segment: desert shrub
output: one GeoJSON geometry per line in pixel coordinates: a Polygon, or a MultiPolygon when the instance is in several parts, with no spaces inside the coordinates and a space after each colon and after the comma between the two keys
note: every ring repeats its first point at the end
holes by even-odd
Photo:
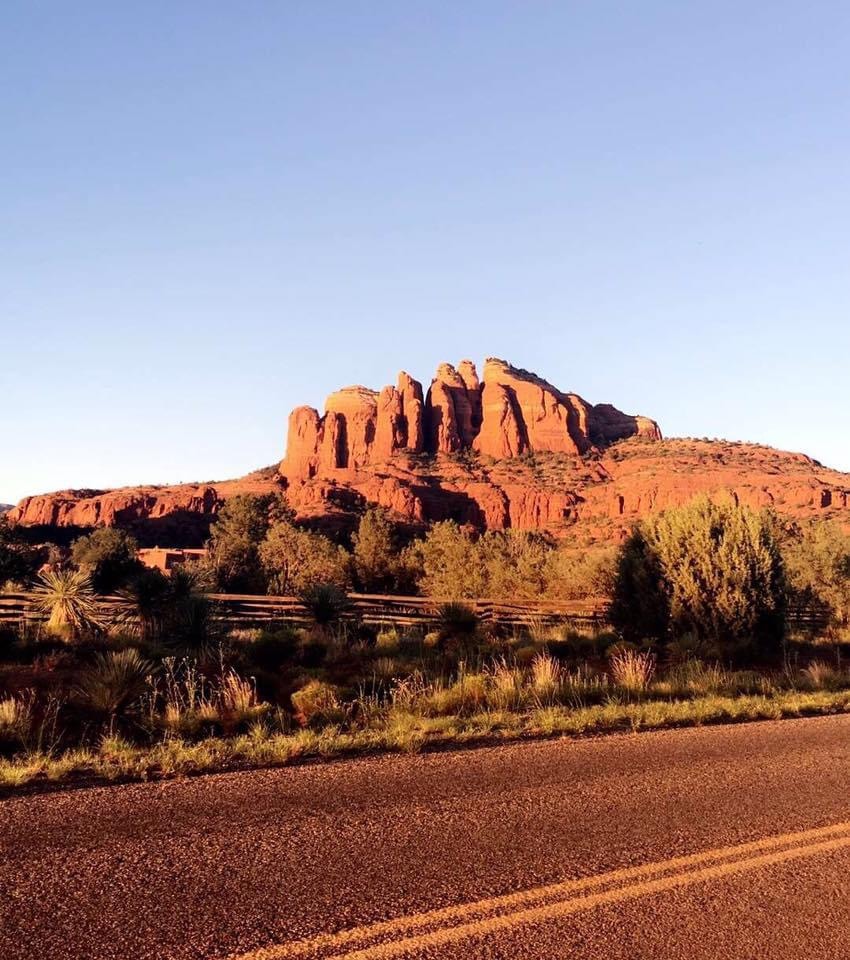
{"type": "Polygon", "coordinates": [[[357,529],[352,537],[352,561],[356,588],[364,592],[381,593],[397,589],[399,568],[399,552],[393,525],[382,510],[371,506],[361,518],[357,529]]]}
{"type": "Polygon", "coordinates": [[[246,649],[246,656],[251,663],[264,670],[276,670],[283,664],[294,659],[299,640],[299,635],[296,629],[287,625],[283,625],[273,630],[266,629],[260,632],[256,639],[251,642],[246,649]]]}
{"type": "Polygon", "coordinates": [[[48,634],[66,640],[77,639],[85,633],[100,631],[103,625],[101,606],[96,596],[89,576],[84,572],[65,569],[54,571],[46,571],[38,576],[33,592],[33,604],[36,610],[48,615],[45,627],[48,634]]]}
{"type": "Polygon", "coordinates": [[[159,570],[154,568],[144,568],[131,578],[127,585],[117,592],[118,599],[115,611],[115,621],[144,640],[161,637],[172,598],[169,578],[159,570]]]}
{"type": "Polygon", "coordinates": [[[401,636],[397,628],[391,627],[382,629],[378,631],[375,639],[375,649],[383,653],[393,653],[397,651],[400,645],[401,640],[401,636]]]}
{"type": "Polygon", "coordinates": [[[25,743],[33,723],[34,705],[34,695],[32,691],[27,691],[14,695],[9,695],[0,699],[0,747],[17,745],[25,743]]]}
{"type": "Polygon", "coordinates": [[[10,582],[17,583],[24,583],[34,576],[42,561],[42,551],[32,546],[25,541],[16,527],[3,514],[0,518],[0,585],[10,582]]]}
{"type": "Polygon", "coordinates": [[[90,576],[94,590],[101,594],[111,593],[126,582],[133,575],[138,573],[142,566],[137,557],[138,546],[136,540],[126,532],[114,527],[101,527],[89,534],[76,539],[71,546],[71,560],[77,568],[90,576]]]}
{"type": "Polygon", "coordinates": [[[425,538],[412,544],[403,554],[407,567],[418,571],[418,588],[423,595],[454,600],[485,596],[486,580],[476,542],[468,531],[452,521],[444,521],[433,525],[425,538]]]}
{"type": "Polygon", "coordinates": [[[625,649],[621,649],[612,655],[609,661],[609,670],[613,683],[624,692],[631,695],[642,694],[648,690],[655,672],[655,658],[651,653],[625,649]]]}
{"type": "Polygon", "coordinates": [[[610,614],[613,623],[628,640],[659,639],[690,633],[708,640],[730,653],[749,643],[753,651],[763,655],[776,655],[780,648],[784,625],[784,585],[783,566],[773,519],[729,500],[713,501],[707,497],[698,497],[686,506],[669,510],[639,524],[621,551],[610,614]]]}
{"type": "Polygon", "coordinates": [[[108,717],[119,716],[127,712],[140,701],[148,686],[148,679],[154,670],[153,664],[143,659],[135,648],[128,648],[123,650],[97,654],[93,663],[82,670],[74,691],[75,700],[92,713],[108,717]]]}
{"type": "Polygon", "coordinates": [[[313,679],[291,695],[294,717],[301,726],[316,725],[329,722],[338,722],[345,716],[338,688],[326,682],[313,679]]]}
{"type": "Polygon", "coordinates": [[[521,702],[523,695],[524,677],[521,669],[503,660],[495,662],[490,668],[488,674],[487,701],[489,705],[500,710],[506,710],[516,708],[521,702]]]}
{"type": "Polygon", "coordinates": [[[599,547],[587,550],[578,550],[564,546],[560,546],[549,553],[545,573],[545,594],[551,598],[564,599],[580,599],[611,596],[616,570],[617,555],[615,549],[608,547],[599,547]]]}
{"type": "Polygon", "coordinates": [[[284,521],[272,526],[259,548],[259,555],[270,592],[282,595],[300,594],[317,584],[333,584],[346,589],[350,580],[350,558],[345,550],[320,534],[299,528],[292,523],[284,521]]]}
{"type": "Polygon", "coordinates": [[[802,672],[802,678],[805,686],[814,690],[835,690],[841,688],[845,682],[845,678],[841,671],[822,661],[812,661],[802,672]]]}
{"type": "Polygon", "coordinates": [[[550,654],[545,652],[538,654],[532,659],[529,681],[530,688],[536,697],[542,701],[551,700],[559,691],[561,680],[561,668],[559,664],[550,654]]]}
{"type": "Polygon", "coordinates": [[[512,597],[519,599],[535,599],[546,592],[546,574],[553,548],[548,538],[543,534],[524,531],[509,530],[502,532],[490,532],[481,537],[476,544],[477,562],[481,565],[483,575],[482,596],[497,598],[512,597]]]}
{"type": "Polygon", "coordinates": [[[803,605],[827,615],[827,635],[835,640],[850,639],[850,536],[837,523],[820,521],[807,524],[788,537],[783,545],[783,551],[789,588],[793,598],[803,605]]]}
{"type": "Polygon", "coordinates": [[[236,728],[256,721],[268,711],[269,705],[258,701],[255,681],[242,677],[234,669],[229,669],[223,675],[218,685],[217,700],[219,719],[226,732],[230,732],[236,728]]]}
{"type": "Polygon", "coordinates": [[[339,622],[351,607],[346,592],[334,583],[319,583],[305,589],[300,595],[300,599],[312,621],[320,627],[325,627],[339,622]]]}

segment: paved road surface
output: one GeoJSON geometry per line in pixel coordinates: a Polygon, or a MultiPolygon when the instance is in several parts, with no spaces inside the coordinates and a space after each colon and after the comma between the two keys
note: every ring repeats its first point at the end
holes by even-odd
{"type": "Polygon", "coordinates": [[[845,717],[510,746],[422,757],[396,757],[175,782],[69,792],[0,802],[0,958],[62,958],[232,958],[255,960],[407,957],[604,960],[727,958],[846,960],[850,955],[850,720],[845,717]]]}

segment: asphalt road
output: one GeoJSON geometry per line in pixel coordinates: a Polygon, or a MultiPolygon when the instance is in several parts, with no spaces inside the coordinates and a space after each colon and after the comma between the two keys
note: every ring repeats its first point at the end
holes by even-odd
{"type": "Polygon", "coordinates": [[[609,960],[644,958],[850,958],[850,718],[839,717],[500,747],[415,757],[396,757],[18,798],[0,802],[0,958],[21,958],[238,958],[242,960],[342,957],[366,960],[401,957],[609,960]]]}

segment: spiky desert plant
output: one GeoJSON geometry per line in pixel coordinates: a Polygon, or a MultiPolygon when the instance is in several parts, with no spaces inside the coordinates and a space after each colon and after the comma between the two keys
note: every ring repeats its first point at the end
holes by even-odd
{"type": "Polygon", "coordinates": [[[445,638],[469,638],[474,635],[478,627],[478,617],[473,607],[461,602],[453,601],[442,604],[437,611],[437,621],[440,633],[445,638]]]}
{"type": "Polygon", "coordinates": [[[303,592],[300,597],[302,603],[313,621],[319,626],[324,627],[338,622],[343,618],[349,607],[349,601],[346,593],[339,586],[329,583],[322,583],[313,586],[303,592]]]}
{"type": "Polygon", "coordinates": [[[154,669],[153,664],[143,659],[135,648],[129,648],[96,655],[94,663],[83,672],[74,691],[76,699],[85,707],[95,713],[111,717],[122,715],[141,699],[148,686],[148,680],[154,669]]]}
{"type": "Polygon", "coordinates": [[[158,569],[146,569],[133,578],[127,586],[117,592],[116,620],[141,638],[147,640],[161,636],[165,620],[170,606],[171,594],[169,580],[158,569]]]}
{"type": "Polygon", "coordinates": [[[36,610],[48,615],[46,629],[50,634],[69,640],[78,638],[87,631],[98,631],[103,627],[100,605],[93,589],[90,577],[85,572],[64,569],[41,573],[33,590],[33,605],[36,610]]]}

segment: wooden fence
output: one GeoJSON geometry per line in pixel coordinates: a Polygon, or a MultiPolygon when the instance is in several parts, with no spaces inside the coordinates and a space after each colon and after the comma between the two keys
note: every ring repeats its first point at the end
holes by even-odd
{"type": "MultiPolygon", "coordinates": [[[[607,621],[607,601],[603,598],[591,598],[585,600],[559,601],[500,601],[485,599],[462,601],[474,609],[481,622],[500,622],[507,626],[541,626],[568,621],[573,621],[590,625],[604,625],[607,621]]],[[[218,618],[235,626],[252,626],[278,621],[305,622],[309,617],[299,598],[260,595],[208,594],[218,618]]],[[[442,601],[434,598],[350,593],[347,616],[370,624],[407,626],[432,622],[442,601]]],[[[32,607],[32,595],[27,593],[0,594],[0,622],[40,621],[44,617],[32,607]]],[[[789,623],[800,629],[817,631],[827,624],[826,611],[813,605],[796,605],[789,610],[789,623]]],[[[106,596],[103,602],[108,609],[116,600],[106,596]]]]}
{"type": "MultiPolygon", "coordinates": [[[[462,601],[474,609],[479,619],[485,622],[500,622],[510,626],[545,624],[571,620],[593,623],[604,623],[607,610],[605,600],[586,600],[565,602],[533,601],[498,601],[483,599],[462,601]]],[[[226,594],[207,594],[218,618],[233,625],[252,626],[277,621],[304,622],[309,618],[304,606],[297,597],[226,594]]],[[[346,617],[367,623],[406,626],[427,623],[435,618],[442,601],[432,598],[350,593],[346,617]]],[[[26,593],[0,594],[0,623],[25,621],[38,622],[44,618],[32,605],[33,595],[26,593]]],[[[103,603],[107,613],[116,598],[104,597],[103,603]]]]}

